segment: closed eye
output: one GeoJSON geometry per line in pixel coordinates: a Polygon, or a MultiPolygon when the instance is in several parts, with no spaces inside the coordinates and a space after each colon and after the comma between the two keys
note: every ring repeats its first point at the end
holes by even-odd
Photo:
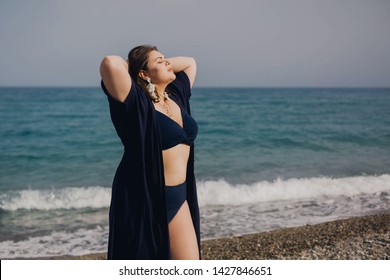
{"type": "Polygon", "coordinates": [[[158,57],[155,59],[155,63],[157,61],[158,62],[157,63],[161,63],[163,61],[164,57],[158,57]],[[160,60],[158,61],[157,60],[160,60]]]}

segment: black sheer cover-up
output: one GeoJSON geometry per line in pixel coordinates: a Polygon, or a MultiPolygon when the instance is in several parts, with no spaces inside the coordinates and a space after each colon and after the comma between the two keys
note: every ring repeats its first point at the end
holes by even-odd
{"type": "MultiPolygon", "coordinates": [[[[170,259],[170,251],[168,221],[166,206],[164,173],[161,138],[155,107],[149,98],[133,80],[130,92],[123,103],[112,98],[101,81],[101,86],[108,98],[111,118],[117,133],[124,147],[124,152],[120,163],[115,174],[112,186],[112,194],[109,215],[109,224],[108,259],[170,259]]],[[[194,171],[194,145],[191,145],[186,174],[187,198],[198,242],[199,257],[200,255],[200,224],[196,185],[194,171]]],[[[183,72],[178,72],[173,82],[169,84],[166,90],[170,93],[170,98],[191,116],[189,100],[191,96],[190,82],[187,75],[183,72]]]]}

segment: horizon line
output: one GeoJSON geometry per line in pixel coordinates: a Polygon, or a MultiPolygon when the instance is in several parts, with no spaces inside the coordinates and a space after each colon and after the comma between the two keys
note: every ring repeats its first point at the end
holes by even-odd
{"type": "MultiPolygon", "coordinates": [[[[373,89],[371,88],[380,89],[390,89],[390,85],[388,86],[339,86],[334,86],[195,86],[191,89],[215,89],[226,88],[255,89],[263,88],[266,89],[278,88],[293,89],[341,89],[345,88],[360,89],[373,89]]],[[[23,85],[19,86],[15,85],[0,85],[0,88],[100,88],[100,86],[91,86],[83,85],[81,86],[73,85],[23,85]]]]}

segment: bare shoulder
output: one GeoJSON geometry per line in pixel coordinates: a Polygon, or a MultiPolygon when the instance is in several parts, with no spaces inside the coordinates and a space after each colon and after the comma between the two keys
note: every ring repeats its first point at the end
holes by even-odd
{"type": "Polygon", "coordinates": [[[131,80],[130,76],[128,72],[128,65],[126,61],[122,57],[114,55],[108,55],[103,58],[100,67],[100,74],[105,86],[107,89],[110,95],[122,103],[124,101],[129,93],[131,86],[131,80]]]}

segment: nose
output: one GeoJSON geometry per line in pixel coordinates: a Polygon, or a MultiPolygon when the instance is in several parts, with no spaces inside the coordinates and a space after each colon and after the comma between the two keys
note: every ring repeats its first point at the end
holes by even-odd
{"type": "Polygon", "coordinates": [[[167,66],[171,64],[169,60],[170,59],[166,59],[166,62],[165,62],[167,66]]]}

